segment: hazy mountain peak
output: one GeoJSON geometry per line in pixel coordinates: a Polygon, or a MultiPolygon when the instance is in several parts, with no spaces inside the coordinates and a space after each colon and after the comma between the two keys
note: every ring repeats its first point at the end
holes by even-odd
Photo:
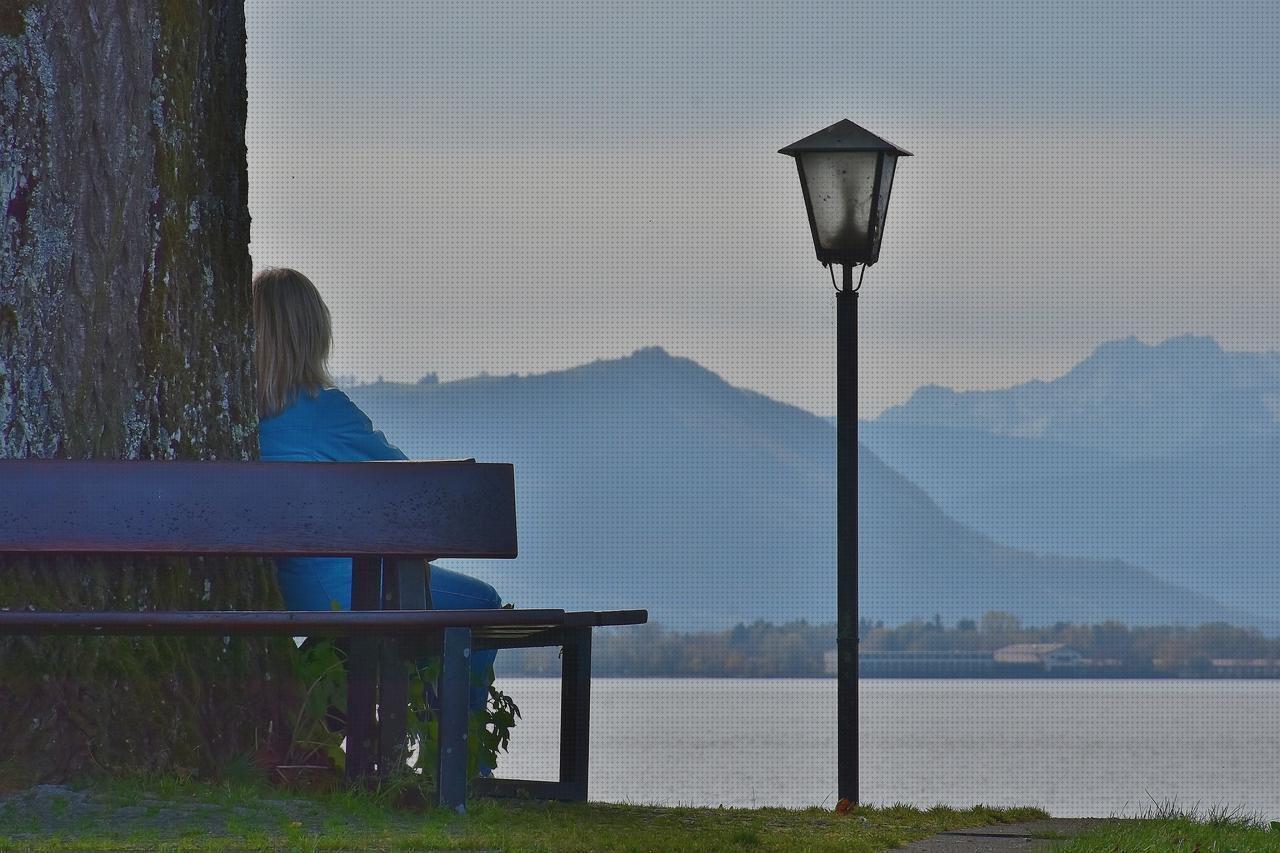
{"type": "Polygon", "coordinates": [[[1106,342],[1062,376],[1047,382],[1033,380],[1003,389],[984,391],[955,391],[924,385],[903,405],[886,410],[877,421],[977,431],[996,436],[1034,438],[1091,448],[1130,457],[1161,455],[1192,443],[1217,443],[1280,435],[1280,371],[1272,358],[1262,354],[1225,351],[1212,336],[1182,334],[1151,345],[1133,336],[1106,342]]]}
{"type": "Polygon", "coordinates": [[[639,348],[632,353],[628,358],[635,359],[664,360],[676,360],[664,348],[658,345],[652,345],[639,348]]]}
{"type": "Polygon", "coordinates": [[[1157,348],[1172,351],[1203,352],[1216,354],[1224,352],[1222,348],[1212,336],[1200,336],[1188,333],[1183,335],[1168,338],[1157,347],[1157,348]]]}
{"type": "Polygon", "coordinates": [[[1099,361],[1106,361],[1136,356],[1144,360],[1169,356],[1203,356],[1212,357],[1221,356],[1226,353],[1212,336],[1202,336],[1189,333],[1170,337],[1155,345],[1146,344],[1135,336],[1105,342],[1096,347],[1092,354],[1077,366],[1099,361]]]}
{"type": "Polygon", "coordinates": [[[931,383],[919,387],[913,392],[910,402],[917,402],[925,403],[949,401],[963,393],[945,386],[931,383]]]}
{"type": "Polygon", "coordinates": [[[583,369],[610,370],[619,368],[626,369],[664,370],[675,368],[695,368],[710,375],[710,371],[688,358],[673,355],[657,344],[638,348],[627,355],[622,356],[597,358],[592,361],[552,373],[569,373],[583,369]]]}
{"type": "Polygon", "coordinates": [[[635,387],[636,383],[656,389],[667,389],[676,396],[700,388],[728,386],[720,376],[692,359],[671,354],[661,346],[645,346],[621,357],[603,358],[553,374],[541,374],[548,378],[555,375],[596,383],[603,383],[604,388],[611,387],[620,394],[625,387],[635,387]]]}
{"type": "Polygon", "coordinates": [[[629,355],[618,358],[598,360],[595,364],[631,370],[639,370],[656,375],[678,372],[697,375],[719,381],[723,381],[717,374],[690,358],[671,354],[662,347],[657,345],[639,348],[629,355]]]}

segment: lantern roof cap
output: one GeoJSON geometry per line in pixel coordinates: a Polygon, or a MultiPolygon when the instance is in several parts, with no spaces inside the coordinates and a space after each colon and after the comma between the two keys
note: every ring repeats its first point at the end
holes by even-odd
{"type": "Polygon", "coordinates": [[[900,148],[847,119],[843,119],[784,148],[780,149],[778,153],[794,156],[807,152],[840,151],[863,151],[870,150],[891,152],[898,156],[912,156],[910,152],[900,148]]]}

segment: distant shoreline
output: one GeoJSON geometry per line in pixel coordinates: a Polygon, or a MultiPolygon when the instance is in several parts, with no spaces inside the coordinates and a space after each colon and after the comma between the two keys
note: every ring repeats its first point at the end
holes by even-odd
{"type": "MultiPolygon", "coordinates": [[[[878,680],[949,681],[1045,681],[1049,680],[1068,681],[1280,681],[1280,676],[1192,676],[1172,674],[1136,675],[1101,675],[1094,673],[1077,675],[1061,673],[1034,675],[995,675],[988,673],[981,675],[924,675],[912,674],[859,676],[860,681],[878,680]]],[[[771,681],[778,680],[801,681],[836,681],[836,675],[750,676],[714,674],[665,674],[627,675],[608,674],[604,675],[593,675],[593,680],[658,680],[771,681]]],[[[497,679],[535,679],[558,680],[560,673],[499,673],[497,679]]]]}

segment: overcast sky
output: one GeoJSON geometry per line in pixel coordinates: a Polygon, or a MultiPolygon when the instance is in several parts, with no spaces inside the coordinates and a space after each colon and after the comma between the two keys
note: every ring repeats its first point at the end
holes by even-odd
{"type": "Polygon", "coordinates": [[[735,383],[824,415],[834,413],[834,295],[826,272],[815,260],[793,162],[775,150],[845,117],[916,153],[899,165],[880,262],[868,271],[860,299],[860,415],[871,416],[929,382],[960,388],[998,387],[1059,375],[1105,340],[1134,335],[1151,343],[1185,332],[1213,335],[1226,349],[1280,350],[1280,141],[1280,12],[1274,2],[941,2],[668,2],[436,3],[423,0],[248,0],[250,206],[255,266],[295,265],[313,278],[336,314],[334,373],[366,379],[544,372],[655,345],[695,360],[735,383]]]}

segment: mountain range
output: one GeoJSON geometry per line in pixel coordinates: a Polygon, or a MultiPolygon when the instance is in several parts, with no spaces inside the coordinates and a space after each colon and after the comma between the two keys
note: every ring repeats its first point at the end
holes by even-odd
{"type": "MultiPolygon", "coordinates": [[[[835,616],[835,428],[824,418],[734,386],[692,361],[651,346],[626,356],[539,375],[483,376],[443,383],[430,374],[417,384],[379,382],[345,389],[392,441],[414,459],[469,458],[515,463],[520,556],[512,561],[445,561],[447,566],[485,578],[515,605],[590,608],[646,607],[653,621],[683,630],[723,628],[744,620],[831,622],[835,616]]],[[[1039,524],[1000,522],[1000,510],[963,507],[965,497],[986,493],[954,479],[976,467],[1019,481],[1016,457],[996,466],[953,459],[971,454],[965,436],[999,456],[1007,442],[1023,442],[1023,461],[1034,466],[1052,458],[1069,470],[1074,460],[1144,464],[1157,457],[1147,451],[1125,455],[1066,439],[1088,435],[1080,419],[1054,424],[1053,407],[1043,402],[1040,412],[1048,438],[1008,436],[1010,419],[995,419],[988,404],[969,407],[965,394],[923,388],[907,405],[860,426],[859,528],[860,610],[862,617],[894,624],[913,619],[979,618],[987,610],[1011,611],[1030,624],[1114,619],[1133,624],[1229,622],[1275,629],[1264,613],[1219,602],[1213,584],[1194,584],[1099,548],[1054,549],[1042,528],[1053,512],[1032,512],[1010,497],[1003,505],[1039,524]]],[[[1130,504],[1121,510],[1155,517],[1165,508],[1130,504]]],[[[1124,430],[1115,427],[1102,439],[1123,448],[1124,430]]],[[[983,481],[983,489],[1001,488],[994,474],[983,481]]],[[[1161,432],[1181,454],[1194,451],[1161,432]]]]}
{"type": "Polygon", "coordinates": [[[859,440],[924,491],[951,517],[999,541],[1035,552],[1124,561],[1267,620],[1274,619],[1280,599],[1280,531],[1275,520],[1280,492],[1280,355],[1223,351],[1212,339],[1185,336],[1148,346],[1133,338],[1102,345],[1065,375],[1050,382],[1031,382],[995,391],[958,392],[932,387],[919,389],[907,403],[859,425],[859,440]]]}

